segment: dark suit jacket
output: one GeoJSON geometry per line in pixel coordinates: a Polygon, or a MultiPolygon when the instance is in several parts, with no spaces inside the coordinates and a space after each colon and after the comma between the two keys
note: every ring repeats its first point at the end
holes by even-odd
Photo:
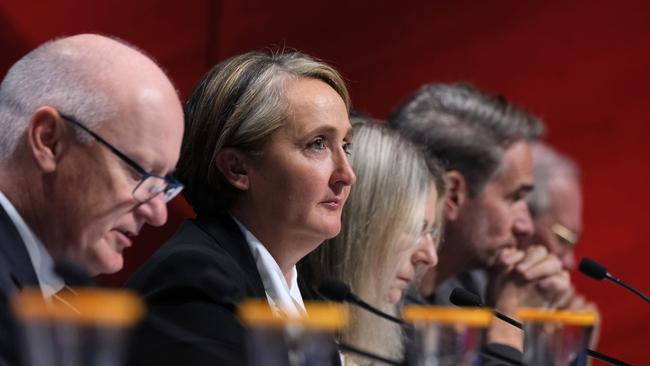
{"type": "Polygon", "coordinates": [[[239,228],[229,215],[224,215],[217,217],[201,218],[184,222],[174,236],[153,255],[127,282],[126,286],[136,290],[146,299],[149,315],[135,335],[129,365],[246,365],[246,353],[244,329],[237,319],[235,313],[237,305],[245,298],[257,298],[267,300],[264,287],[248,245],[239,228]]]}
{"type": "Polygon", "coordinates": [[[26,287],[40,286],[26,248],[16,228],[4,209],[0,205],[0,366],[11,365],[18,365],[17,346],[15,325],[8,308],[8,299],[15,293],[26,287]]]}

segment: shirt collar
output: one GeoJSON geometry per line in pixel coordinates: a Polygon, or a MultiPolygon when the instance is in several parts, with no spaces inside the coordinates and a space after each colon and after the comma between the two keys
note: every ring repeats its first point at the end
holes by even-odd
{"type": "Polygon", "coordinates": [[[255,261],[256,265],[264,286],[268,301],[272,307],[277,307],[288,314],[295,315],[305,312],[304,305],[297,281],[297,274],[296,265],[293,266],[290,284],[288,284],[277,262],[266,248],[238,219],[232,216],[233,219],[243,233],[255,261]]]}
{"type": "Polygon", "coordinates": [[[39,283],[44,298],[49,298],[55,293],[62,289],[65,285],[64,281],[54,272],[54,261],[43,244],[26,223],[13,205],[5,195],[0,190],[0,204],[6,212],[16,228],[26,248],[39,283]]]}

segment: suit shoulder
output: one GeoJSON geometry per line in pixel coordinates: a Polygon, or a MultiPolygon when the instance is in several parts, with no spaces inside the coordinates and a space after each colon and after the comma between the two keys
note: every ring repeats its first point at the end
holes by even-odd
{"type": "Polygon", "coordinates": [[[128,279],[126,287],[132,288],[141,293],[148,300],[165,292],[187,292],[196,291],[214,296],[220,299],[233,296],[237,297],[239,290],[240,284],[231,279],[244,278],[244,271],[226,250],[214,238],[203,231],[191,221],[186,221],[173,237],[165,244],[128,279]]]}

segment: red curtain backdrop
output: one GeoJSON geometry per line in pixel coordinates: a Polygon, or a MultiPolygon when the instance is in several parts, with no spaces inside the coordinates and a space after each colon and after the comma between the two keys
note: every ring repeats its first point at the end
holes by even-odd
{"type": "MultiPolygon", "coordinates": [[[[542,117],[548,125],[547,139],[561,151],[575,158],[581,165],[585,199],[585,233],[577,249],[578,256],[589,256],[604,262],[613,273],[650,293],[650,276],[645,272],[650,250],[643,230],[650,201],[644,190],[650,186],[650,126],[648,119],[650,92],[650,3],[627,1],[520,2],[516,1],[480,2],[463,0],[414,2],[376,1],[297,1],[285,2],[196,0],[181,2],[146,0],[44,1],[4,0],[0,5],[0,74],[27,51],[53,37],[85,32],[112,34],[137,45],[160,61],[176,84],[183,99],[187,97],[196,81],[213,65],[229,56],[255,49],[297,49],[324,59],[341,70],[348,80],[356,108],[385,119],[395,106],[425,82],[469,81],[484,89],[499,92],[542,117]]],[[[650,338],[650,311],[647,304],[609,283],[599,283],[574,272],[577,287],[598,304],[604,318],[599,350],[635,364],[646,364],[650,354],[647,345],[650,338]]],[[[119,285],[154,250],[172,234],[181,220],[193,214],[182,198],[171,203],[169,223],[161,229],[146,229],[127,253],[127,267],[120,273],[102,278],[106,284],[119,285]]]]}

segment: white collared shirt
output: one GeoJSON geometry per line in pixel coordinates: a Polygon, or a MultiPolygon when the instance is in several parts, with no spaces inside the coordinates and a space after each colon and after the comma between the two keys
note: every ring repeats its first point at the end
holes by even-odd
{"type": "Polygon", "coordinates": [[[4,194],[0,190],[0,204],[6,212],[12,221],[25,245],[27,251],[38,280],[44,298],[48,299],[54,294],[62,289],[65,285],[64,281],[54,272],[54,261],[42,243],[25,222],[13,205],[4,194]]]}
{"type": "Polygon", "coordinates": [[[280,309],[284,312],[291,315],[297,315],[305,312],[304,303],[297,282],[297,273],[296,266],[293,265],[290,285],[288,285],[283,273],[276,261],[263,244],[238,220],[233,215],[232,217],[244,235],[254,259],[265,289],[267,299],[272,308],[277,311],[276,307],[280,309]]]}

